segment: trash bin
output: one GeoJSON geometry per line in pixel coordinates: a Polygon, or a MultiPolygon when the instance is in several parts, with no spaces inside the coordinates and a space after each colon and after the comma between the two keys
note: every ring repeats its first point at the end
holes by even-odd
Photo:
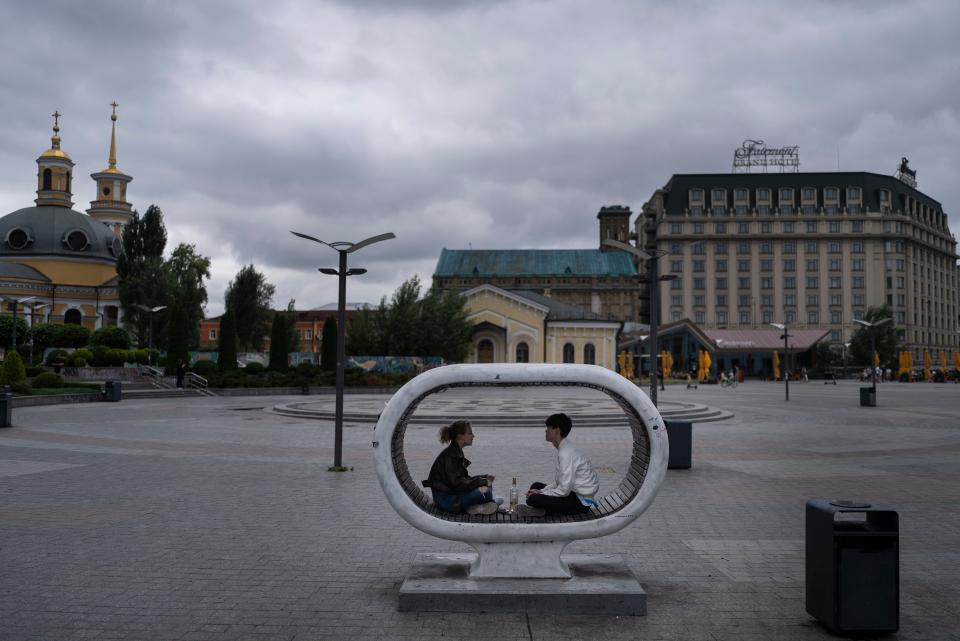
{"type": "Polygon", "coordinates": [[[668,469],[691,469],[692,451],[692,423],[688,421],[672,420],[666,420],[665,424],[667,432],[669,447],[668,469]]]}
{"type": "Polygon", "coordinates": [[[898,512],[879,508],[867,503],[850,501],[810,500],[806,505],[806,612],[837,633],[896,632],[899,626],[899,575],[898,512]]]}
{"type": "Polygon", "coordinates": [[[876,407],[876,396],[873,386],[869,387],[860,387],[860,406],[876,407]]]}
{"type": "Polygon", "coordinates": [[[105,383],[104,400],[110,402],[117,402],[121,401],[121,382],[117,381],[106,381],[105,383]]]}
{"type": "Polygon", "coordinates": [[[8,386],[3,386],[2,390],[0,390],[0,427],[8,427],[12,426],[12,400],[13,396],[8,386]]]}

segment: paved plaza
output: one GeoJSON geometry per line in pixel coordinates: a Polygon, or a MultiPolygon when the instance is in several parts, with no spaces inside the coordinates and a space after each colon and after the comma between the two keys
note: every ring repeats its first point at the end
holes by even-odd
{"type": "MultiPolygon", "coordinates": [[[[858,407],[858,383],[843,380],[839,385],[791,384],[788,404],[781,384],[751,382],[735,388],[669,386],[660,399],[672,404],[695,403],[734,412],[728,420],[694,424],[693,469],[669,471],[653,506],[631,526],[613,536],[572,543],[568,553],[620,553],[648,592],[648,617],[506,613],[398,613],[397,590],[417,553],[469,551],[467,545],[433,538],[411,528],[387,505],[374,472],[371,423],[349,423],[344,430],[344,462],[355,470],[333,474],[333,423],[274,413],[275,406],[305,401],[304,396],[158,399],[15,409],[13,428],[0,430],[0,639],[214,639],[605,639],[748,641],[834,639],[804,612],[804,505],[809,498],[857,498],[900,511],[901,629],[890,640],[960,641],[960,384],[880,384],[877,408],[858,407]]],[[[468,454],[475,471],[497,474],[496,491],[504,494],[513,475],[521,485],[551,479],[555,455],[540,429],[506,422],[500,426],[484,421],[468,454]]],[[[448,391],[424,403],[423,414],[472,416],[481,394],[501,394],[498,407],[528,415],[568,410],[579,416],[608,413],[613,404],[587,390],[537,390],[535,397],[512,390],[448,391]]],[[[586,423],[570,435],[595,462],[603,489],[617,485],[625,469],[631,438],[626,425],[586,423]]],[[[412,472],[424,477],[440,448],[434,423],[409,428],[405,447],[412,472]]],[[[389,397],[368,395],[346,399],[365,414],[389,397]]]]}

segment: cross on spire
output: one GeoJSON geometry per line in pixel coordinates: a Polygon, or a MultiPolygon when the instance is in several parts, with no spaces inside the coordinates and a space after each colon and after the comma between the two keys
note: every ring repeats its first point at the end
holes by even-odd
{"type": "Polygon", "coordinates": [[[113,108],[113,112],[111,116],[111,120],[116,121],[117,119],[116,110],[118,106],[118,104],[115,100],[109,105],[113,108]]]}
{"type": "Polygon", "coordinates": [[[62,114],[57,110],[52,114],[52,116],[55,120],[54,125],[54,132],[59,131],[58,121],[62,114]]]}

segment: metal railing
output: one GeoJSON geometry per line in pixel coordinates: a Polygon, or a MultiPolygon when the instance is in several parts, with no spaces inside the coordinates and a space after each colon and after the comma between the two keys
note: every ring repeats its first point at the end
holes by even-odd
{"type": "Polygon", "coordinates": [[[215,396],[217,395],[208,389],[208,383],[207,379],[193,372],[186,372],[184,379],[184,387],[194,389],[206,396],[215,396]]]}
{"type": "Polygon", "coordinates": [[[170,389],[173,387],[164,380],[163,370],[147,365],[142,365],[140,368],[141,377],[148,381],[157,388],[164,389],[170,389]]]}

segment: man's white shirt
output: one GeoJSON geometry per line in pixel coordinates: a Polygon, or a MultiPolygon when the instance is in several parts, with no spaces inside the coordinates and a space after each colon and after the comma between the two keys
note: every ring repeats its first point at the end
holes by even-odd
{"type": "Polygon", "coordinates": [[[591,505],[599,488],[599,480],[591,465],[589,459],[584,455],[567,439],[563,439],[558,448],[558,458],[555,483],[544,488],[540,491],[542,495],[562,497],[574,492],[584,505],[591,505]]]}

